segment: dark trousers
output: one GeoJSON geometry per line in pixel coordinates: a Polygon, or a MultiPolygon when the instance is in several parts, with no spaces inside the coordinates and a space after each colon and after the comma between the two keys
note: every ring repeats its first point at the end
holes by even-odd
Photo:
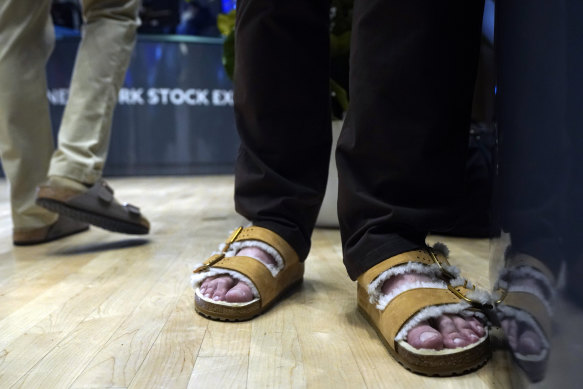
{"type": "MultiPolygon", "coordinates": [[[[339,174],[339,215],[345,264],[352,279],[388,257],[423,246],[427,231],[447,230],[455,221],[463,189],[472,96],[479,48],[483,0],[462,0],[439,2],[428,0],[355,0],[350,65],[350,107],[338,144],[336,155],[339,174]]],[[[324,193],[331,145],[329,75],[329,2],[321,0],[239,0],[237,12],[235,83],[235,106],[237,125],[242,142],[236,168],[235,197],[236,210],[256,224],[273,230],[289,242],[303,259],[309,252],[311,235],[324,193]]]]}
{"type": "Polygon", "coordinates": [[[567,288],[581,301],[583,297],[581,278],[583,271],[583,252],[581,245],[583,238],[583,134],[583,114],[581,108],[583,97],[583,30],[579,18],[583,11],[583,2],[576,0],[547,1],[534,0],[525,7],[518,1],[505,1],[497,5],[497,53],[499,90],[497,111],[500,133],[500,175],[498,196],[503,230],[510,234],[511,243],[515,251],[526,253],[540,260],[557,276],[564,260],[567,264],[567,288]]]}

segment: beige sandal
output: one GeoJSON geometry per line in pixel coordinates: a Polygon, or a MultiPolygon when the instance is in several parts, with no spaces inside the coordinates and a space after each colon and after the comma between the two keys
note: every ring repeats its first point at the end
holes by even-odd
{"type": "Polygon", "coordinates": [[[477,291],[461,278],[457,269],[447,262],[447,248],[440,243],[432,249],[410,251],[390,258],[373,267],[358,278],[358,306],[359,310],[376,331],[392,356],[406,368],[415,373],[433,376],[447,376],[460,374],[477,369],[486,363],[490,356],[490,348],[488,332],[477,342],[464,347],[443,350],[417,349],[408,344],[406,338],[408,331],[421,321],[437,317],[443,314],[457,314],[484,317],[479,309],[491,307],[487,293],[477,291]],[[410,272],[415,272],[434,276],[433,282],[420,282],[408,286],[407,290],[397,290],[387,295],[381,294],[380,289],[383,283],[392,276],[410,272]]]}
{"type": "Polygon", "coordinates": [[[293,248],[282,237],[267,229],[255,226],[244,228],[240,227],[232,233],[220,252],[213,255],[193,271],[193,286],[195,290],[195,310],[200,314],[211,319],[231,321],[242,321],[250,319],[262,313],[272,305],[286,292],[302,282],[304,270],[304,263],[300,261],[293,248]],[[240,303],[233,303],[221,301],[215,301],[203,295],[200,291],[199,285],[206,277],[226,274],[248,284],[254,293],[254,299],[248,302],[240,303]],[[242,247],[260,247],[271,254],[276,260],[278,266],[268,266],[253,258],[244,256],[235,255],[242,247]]]}

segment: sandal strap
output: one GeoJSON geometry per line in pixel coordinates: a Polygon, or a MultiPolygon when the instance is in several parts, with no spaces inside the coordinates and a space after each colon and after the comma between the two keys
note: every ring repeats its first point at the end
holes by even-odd
{"type": "MultiPolygon", "coordinates": [[[[400,294],[393,299],[382,312],[373,307],[380,316],[379,320],[377,321],[379,328],[389,343],[394,349],[394,340],[400,330],[408,321],[412,317],[424,308],[434,306],[449,304],[459,304],[461,300],[449,290],[445,289],[431,288],[419,288],[415,289],[411,289],[400,294]]],[[[467,294],[470,290],[464,287],[455,287],[462,294],[467,294]]]]}
{"type": "MultiPolygon", "coordinates": [[[[368,286],[377,278],[386,271],[393,267],[406,264],[410,262],[415,262],[430,266],[436,264],[436,262],[432,256],[430,250],[433,250],[429,247],[425,250],[416,250],[405,252],[390,258],[374,266],[364,273],[358,278],[358,282],[362,285],[368,286]]],[[[441,253],[432,251],[440,266],[440,267],[450,265],[446,257],[441,253]]]]}
{"type": "Polygon", "coordinates": [[[541,273],[549,280],[551,285],[556,285],[555,278],[553,274],[544,263],[536,258],[524,253],[518,253],[511,256],[507,259],[506,268],[513,269],[523,266],[527,266],[533,268],[541,273]]]}
{"type": "Polygon", "coordinates": [[[252,227],[243,228],[234,240],[236,242],[248,240],[253,240],[260,241],[267,244],[277,250],[285,262],[290,264],[299,262],[299,258],[294,249],[282,238],[279,235],[268,229],[256,226],[250,226],[252,227]]]}
{"type": "MultiPolygon", "coordinates": [[[[276,297],[281,289],[279,282],[278,277],[274,278],[272,274],[266,266],[259,261],[253,258],[242,256],[225,257],[212,267],[216,269],[223,269],[237,272],[243,275],[253,283],[258,291],[262,306],[267,304],[276,297]]],[[[284,273],[283,269],[278,275],[284,273]]]]}
{"type": "Polygon", "coordinates": [[[534,318],[541,327],[546,336],[550,336],[552,329],[552,323],[551,318],[544,305],[537,296],[527,292],[518,292],[512,291],[507,294],[504,300],[504,305],[524,311],[534,318]]]}
{"type": "Polygon", "coordinates": [[[252,226],[246,228],[240,227],[233,231],[226,241],[221,253],[214,254],[210,257],[200,266],[193,271],[193,273],[198,273],[203,271],[216,264],[224,258],[230,247],[234,243],[249,240],[259,241],[267,244],[276,250],[280,255],[284,262],[284,267],[288,265],[294,265],[299,263],[299,258],[295,251],[285,240],[275,233],[265,228],[252,226]]]}
{"type": "Polygon", "coordinates": [[[213,255],[192,273],[198,273],[206,271],[209,267],[237,272],[247,277],[255,286],[258,290],[262,306],[268,305],[274,299],[286,288],[301,278],[303,274],[304,264],[300,262],[298,256],[295,251],[285,240],[275,233],[265,228],[253,226],[245,228],[240,227],[234,231],[227,240],[221,253],[213,255]],[[245,256],[224,257],[226,253],[234,242],[241,242],[247,240],[253,240],[265,243],[276,249],[284,261],[284,265],[275,278],[265,265],[256,259],[245,256]]]}
{"type": "Polygon", "coordinates": [[[358,279],[358,287],[359,305],[366,310],[368,316],[373,318],[380,331],[393,349],[395,338],[403,326],[422,309],[433,306],[446,305],[465,303],[469,304],[468,309],[478,310],[480,308],[491,309],[490,304],[482,304],[467,297],[473,290],[467,287],[467,280],[464,285],[454,286],[450,284],[452,276],[444,267],[450,265],[444,254],[428,247],[424,250],[420,249],[406,252],[390,258],[376,265],[361,275],[358,279]],[[376,308],[376,304],[369,302],[368,286],[386,271],[394,267],[409,263],[414,262],[429,266],[437,264],[441,268],[441,273],[447,285],[447,289],[443,288],[418,288],[410,289],[399,294],[392,299],[382,311],[376,308]]]}
{"type": "Polygon", "coordinates": [[[92,186],[86,193],[94,193],[95,196],[105,203],[108,204],[112,203],[114,199],[114,192],[112,188],[108,184],[105,180],[101,179],[92,186]]]}

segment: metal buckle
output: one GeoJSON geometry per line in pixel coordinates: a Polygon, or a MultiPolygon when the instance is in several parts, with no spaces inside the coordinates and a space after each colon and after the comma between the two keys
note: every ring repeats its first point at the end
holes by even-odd
{"type": "MultiPolygon", "coordinates": [[[[441,263],[438,259],[433,250],[431,247],[426,247],[427,251],[431,256],[432,260],[437,264],[441,272],[447,280],[450,280],[456,278],[455,276],[444,268],[441,263]]],[[[449,263],[446,257],[445,262],[448,266],[450,264],[449,263]]]]}
{"type": "Polygon", "coordinates": [[[500,291],[500,297],[495,302],[496,305],[498,305],[503,302],[503,301],[506,297],[508,293],[508,290],[504,288],[499,288],[498,291],[500,291]]]}
{"type": "MultiPolygon", "coordinates": [[[[476,307],[486,309],[491,309],[494,307],[490,304],[484,304],[469,298],[459,291],[454,287],[450,284],[447,285],[449,291],[451,292],[459,298],[467,302],[473,306],[476,307]]],[[[467,287],[467,285],[468,281],[466,280],[465,279],[463,287],[467,287]]],[[[472,286],[472,290],[475,290],[475,286],[472,286]]]]}
{"type": "Polygon", "coordinates": [[[139,216],[141,215],[140,208],[131,204],[127,203],[122,203],[123,207],[125,207],[128,212],[129,213],[135,216],[139,216]]]}
{"type": "Polygon", "coordinates": [[[224,258],[226,253],[230,247],[232,243],[234,243],[237,238],[243,230],[243,226],[240,226],[231,234],[225,243],[225,245],[221,253],[217,255],[212,257],[207,263],[205,263],[193,271],[193,273],[198,273],[206,270],[224,258]]]}

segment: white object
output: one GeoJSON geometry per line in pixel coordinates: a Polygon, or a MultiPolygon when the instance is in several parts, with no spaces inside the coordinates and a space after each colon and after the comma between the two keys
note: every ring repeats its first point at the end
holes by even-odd
{"type": "Polygon", "coordinates": [[[339,222],[337,212],[338,188],[338,175],[335,158],[335,152],[337,143],[343,124],[343,120],[332,120],[332,145],[330,161],[328,178],[325,195],[323,201],[316,223],[316,227],[339,228],[339,222]]]}

